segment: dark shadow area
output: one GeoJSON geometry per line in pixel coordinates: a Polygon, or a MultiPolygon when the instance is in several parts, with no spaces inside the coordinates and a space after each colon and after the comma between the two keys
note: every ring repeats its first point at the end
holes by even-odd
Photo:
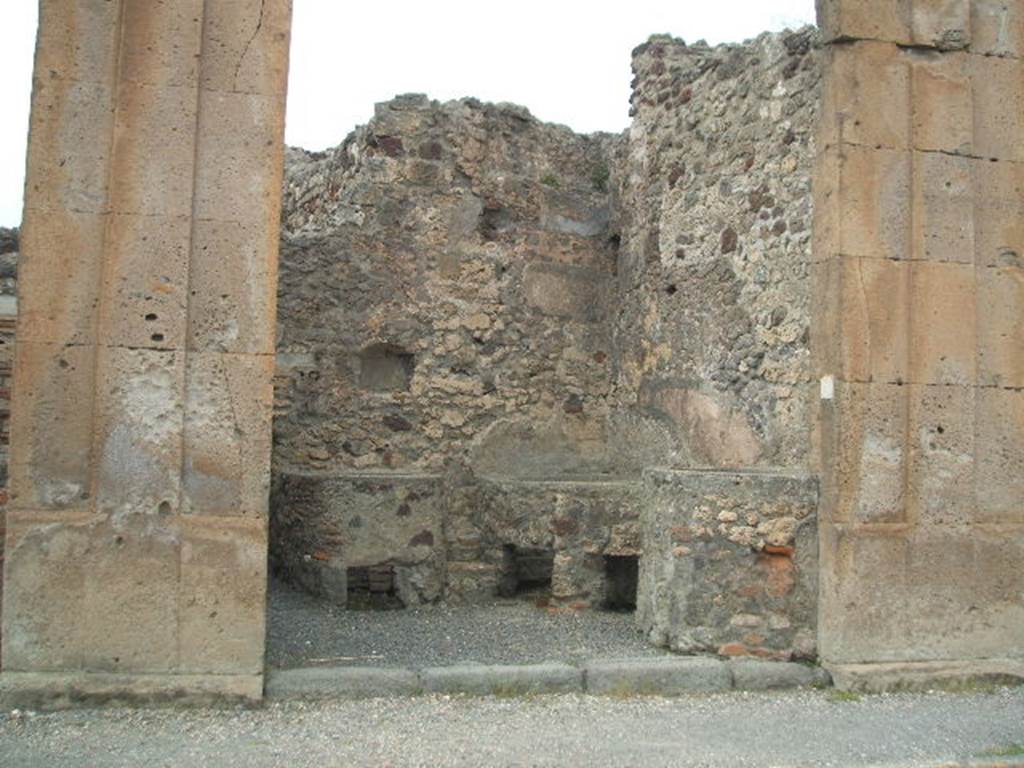
{"type": "Polygon", "coordinates": [[[384,344],[377,344],[364,349],[359,356],[359,386],[366,390],[383,392],[408,390],[415,368],[415,356],[396,346],[384,344]]]}
{"type": "Polygon", "coordinates": [[[637,599],[639,563],[639,556],[616,556],[608,555],[604,557],[606,585],[606,594],[603,606],[606,610],[622,612],[632,612],[636,611],[637,599]]]}
{"type": "Polygon", "coordinates": [[[553,550],[543,549],[520,548],[513,545],[506,545],[504,553],[504,572],[497,591],[500,597],[523,597],[544,600],[550,599],[551,593],[554,556],[553,550]]]}
{"type": "Polygon", "coordinates": [[[351,567],[346,569],[347,583],[347,607],[351,610],[389,610],[400,609],[405,607],[398,595],[395,585],[395,574],[394,567],[390,565],[375,565],[377,566],[351,567]]]}

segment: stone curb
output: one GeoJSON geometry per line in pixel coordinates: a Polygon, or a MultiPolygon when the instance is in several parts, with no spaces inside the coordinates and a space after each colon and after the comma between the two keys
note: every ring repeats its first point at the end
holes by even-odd
{"type": "Polygon", "coordinates": [[[421,672],[420,679],[424,690],[433,693],[460,693],[476,695],[515,695],[548,694],[580,692],[584,690],[582,669],[565,664],[553,663],[530,665],[488,666],[467,665],[427,668],[421,672]]]}
{"type": "Polygon", "coordinates": [[[411,670],[396,668],[358,667],[313,667],[273,671],[268,673],[265,688],[265,698],[270,699],[307,699],[388,697],[416,695],[422,691],[418,675],[411,670]]]}
{"type": "Polygon", "coordinates": [[[637,695],[660,695],[669,696],[699,692],[716,692],[727,691],[732,688],[732,675],[728,665],[721,660],[701,658],[668,658],[648,661],[635,660],[590,662],[584,666],[586,692],[596,694],[632,696],[637,695]]]}
{"type": "Polygon", "coordinates": [[[729,663],[732,672],[734,689],[745,691],[757,691],[787,689],[812,686],[826,687],[831,685],[831,676],[824,668],[789,662],[776,662],[752,659],[733,659],[729,663]]]}
{"type": "Polygon", "coordinates": [[[792,663],[751,660],[724,660],[701,657],[593,661],[577,666],[561,663],[546,663],[523,665],[492,665],[470,664],[425,668],[419,672],[409,669],[369,667],[331,667],[279,670],[268,672],[265,695],[267,699],[361,698],[407,696],[425,693],[509,696],[574,693],[621,696],[669,696],[737,690],[760,691],[831,685],[831,677],[824,669],[792,663]]]}

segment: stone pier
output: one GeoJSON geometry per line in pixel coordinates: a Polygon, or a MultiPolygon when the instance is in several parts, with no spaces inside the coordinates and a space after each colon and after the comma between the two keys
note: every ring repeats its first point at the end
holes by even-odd
{"type": "Polygon", "coordinates": [[[42,0],[34,85],[19,292],[0,686],[6,690],[42,690],[55,697],[215,695],[257,699],[262,695],[267,524],[276,277],[284,112],[291,0],[42,0]]]}
{"type": "Polygon", "coordinates": [[[867,663],[903,664],[920,673],[955,659],[988,670],[1021,664],[1024,648],[1024,268],[1024,4],[1018,2],[905,0],[819,0],[819,22],[826,40],[825,79],[814,194],[815,211],[813,351],[820,383],[821,555],[820,654],[842,685],[873,673],[867,663]]]}

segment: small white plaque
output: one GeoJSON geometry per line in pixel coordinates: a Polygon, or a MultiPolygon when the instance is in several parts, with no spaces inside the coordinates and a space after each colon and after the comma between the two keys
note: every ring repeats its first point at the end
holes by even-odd
{"type": "Polygon", "coordinates": [[[833,400],[834,398],[835,384],[834,377],[830,375],[825,375],[820,380],[820,400],[833,400]]]}

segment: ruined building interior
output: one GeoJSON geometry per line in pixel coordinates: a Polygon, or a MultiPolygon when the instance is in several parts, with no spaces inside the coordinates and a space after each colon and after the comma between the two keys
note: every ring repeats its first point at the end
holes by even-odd
{"type": "MultiPolygon", "coordinates": [[[[44,1],[37,70],[56,73],[35,87],[25,222],[19,236],[17,337],[3,324],[1,377],[14,373],[0,688],[190,690],[258,699],[262,695],[267,572],[336,609],[482,604],[525,593],[552,612],[635,611],[636,632],[670,652],[824,664],[839,685],[852,685],[896,664],[928,676],[953,666],[1024,677],[1024,227],[1024,7],[994,0],[819,3],[819,28],[764,34],[748,43],[713,47],[656,34],[633,51],[632,126],[622,134],[582,134],[537,120],[524,107],[405,94],[379,104],[371,120],[325,153],[282,147],[290,3],[266,0],[250,39],[252,6],[202,3],[193,28],[166,9],[123,13],[72,0],[44,1]]],[[[0,254],[4,294],[14,291],[13,256],[0,254]]]]}
{"type": "Polygon", "coordinates": [[[517,583],[548,583],[553,606],[577,609],[636,604],[639,573],[644,581],[642,619],[660,643],[693,653],[763,634],[750,651],[814,658],[815,483],[808,473],[810,369],[809,351],[810,172],[820,76],[818,34],[809,29],[715,49],[657,37],[635,50],[634,127],[628,134],[583,136],[539,122],[521,107],[403,96],[379,105],[373,119],[334,150],[317,155],[289,149],[286,160],[278,298],[278,353],[270,543],[272,567],[336,604],[369,585],[408,606],[434,601],[485,601],[516,592],[517,583]],[[695,610],[693,629],[667,628],[654,599],[666,556],[683,545],[708,564],[700,577],[748,587],[751,595],[695,610]],[[683,478],[707,492],[734,496],[735,512],[698,521],[681,512],[656,559],[642,563],[642,507],[683,478]],[[771,594],[757,589],[768,573],[781,575],[771,594]]]}

